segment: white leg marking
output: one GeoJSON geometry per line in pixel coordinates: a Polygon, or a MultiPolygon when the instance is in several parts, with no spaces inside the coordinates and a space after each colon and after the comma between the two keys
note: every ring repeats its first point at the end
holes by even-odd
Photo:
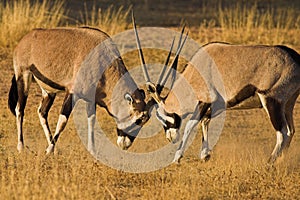
{"type": "Polygon", "coordinates": [[[173,162],[179,162],[182,157],[185,150],[186,145],[191,132],[195,126],[199,123],[199,120],[191,120],[187,122],[184,132],[183,138],[181,143],[178,149],[175,154],[175,156],[173,162]]]}
{"type": "Polygon", "coordinates": [[[202,123],[201,121],[203,135],[202,146],[201,152],[200,155],[200,159],[205,160],[205,161],[209,159],[210,155],[210,151],[212,150],[209,149],[208,136],[208,127],[210,120],[211,119],[203,119],[202,123]]]}
{"type": "Polygon", "coordinates": [[[17,132],[18,137],[17,150],[20,152],[24,149],[23,138],[22,128],[23,116],[21,116],[19,103],[17,103],[15,110],[16,114],[16,118],[17,132]]]}
{"type": "Polygon", "coordinates": [[[55,143],[56,143],[58,137],[65,127],[67,123],[67,119],[65,115],[60,114],[59,117],[55,133],[53,138],[54,142],[52,141],[51,143],[46,150],[46,154],[49,154],[54,152],[55,143]]]}
{"type": "Polygon", "coordinates": [[[96,115],[94,114],[89,117],[88,118],[88,151],[92,153],[95,153],[95,149],[94,134],[94,128],[96,117],[96,115]]]}
{"type": "Polygon", "coordinates": [[[271,155],[272,159],[271,157],[272,161],[276,161],[275,160],[280,154],[282,150],[284,141],[284,137],[283,133],[282,133],[279,131],[276,132],[277,138],[277,139],[275,147],[271,155]]]}
{"type": "MultiPolygon", "coordinates": [[[[40,110],[42,106],[42,102],[41,102],[38,109],[38,114],[40,121],[40,123],[42,127],[47,140],[48,145],[52,144],[51,143],[51,133],[49,128],[47,119],[43,117],[41,113],[40,114],[40,110]]],[[[42,89],[42,94],[43,98],[45,98],[49,95],[46,93],[47,92],[42,89]]]]}
{"type": "Polygon", "coordinates": [[[159,103],[157,107],[156,105],[157,110],[156,113],[156,117],[162,124],[163,125],[166,127],[166,123],[167,121],[172,124],[176,123],[175,122],[175,120],[171,117],[167,116],[167,112],[166,112],[163,104],[161,103],[159,103]]]}

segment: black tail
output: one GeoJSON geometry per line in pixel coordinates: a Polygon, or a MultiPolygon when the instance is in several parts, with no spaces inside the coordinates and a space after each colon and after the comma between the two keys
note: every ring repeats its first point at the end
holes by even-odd
{"type": "Polygon", "coordinates": [[[12,114],[16,115],[15,110],[18,100],[18,93],[17,84],[15,76],[15,74],[12,78],[11,83],[11,87],[9,93],[8,105],[12,113],[12,114]]]}

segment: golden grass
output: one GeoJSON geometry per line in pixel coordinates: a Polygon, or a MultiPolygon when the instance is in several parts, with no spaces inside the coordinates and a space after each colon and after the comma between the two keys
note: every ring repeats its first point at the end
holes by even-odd
{"type": "Polygon", "coordinates": [[[249,44],[268,44],[272,45],[277,44],[286,44],[299,45],[300,43],[296,36],[296,35],[300,34],[300,17],[294,8],[282,9],[269,8],[265,10],[259,9],[256,3],[250,7],[237,2],[235,6],[228,8],[224,8],[220,6],[216,15],[218,21],[212,20],[205,21],[201,23],[199,33],[199,38],[205,42],[209,42],[213,37],[218,36],[216,40],[234,43],[249,44]]]}
{"type": "Polygon", "coordinates": [[[80,25],[86,25],[90,26],[97,27],[110,35],[113,35],[121,32],[127,29],[130,23],[128,21],[128,16],[132,10],[131,6],[127,8],[125,8],[121,5],[118,9],[112,5],[107,8],[109,9],[104,10],[100,8],[96,10],[96,5],[94,4],[91,11],[88,10],[86,5],[85,3],[84,12],[81,12],[81,20],[80,25]]]}
{"type": "MultiPolygon", "coordinates": [[[[298,155],[299,149],[297,145],[300,141],[298,137],[293,141],[289,157],[274,167],[268,167],[265,162],[275,141],[275,135],[268,131],[273,131],[270,125],[266,124],[263,111],[255,110],[246,113],[238,114],[240,120],[233,120],[236,116],[236,112],[231,112],[228,116],[231,121],[226,121],[226,126],[218,144],[213,152],[212,159],[207,163],[200,162],[197,156],[200,147],[201,139],[198,134],[192,145],[187,151],[181,165],[172,165],[166,168],[154,172],[139,174],[126,173],[107,167],[93,159],[86,151],[78,137],[71,121],[62,135],[57,146],[57,153],[53,156],[48,157],[43,154],[46,143],[42,130],[37,121],[37,116],[35,112],[38,99],[34,89],[26,111],[25,136],[25,141],[28,148],[24,153],[18,154],[16,150],[16,141],[14,125],[10,125],[14,118],[6,109],[1,116],[3,135],[1,139],[0,164],[0,199],[7,199],[297,199],[299,193],[300,173],[299,166],[300,160],[298,155]],[[244,120],[248,121],[244,128],[237,128],[244,120]],[[259,131],[260,136],[256,137],[253,132],[259,131]],[[265,124],[265,129],[261,130],[260,124],[265,124]]],[[[54,113],[58,110],[58,103],[63,99],[59,97],[54,108],[50,114],[51,126],[54,127],[56,117],[54,113]]],[[[300,108],[298,103],[295,114],[299,114],[300,108]]],[[[137,140],[135,145],[142,148],[137,140]]],[[[1,106],[7,102],[1,101],[1,106]]],[[[163,141],[156,141],[159,143],[163,145],[163,141]]],[[[299,115],[297,115],[296,120],[299,121],[299,115]]],[[[300,128],[298,122],[297,130],[300,128]]]]}
{"type": "MultiPolygon", "coordinates": [[[[232,111],[228,112],[223,132],[209,162],[203,164],[198,158],[201,142],[200,133],[186,152],[181,165],[171,165],[166,168],[149,173],[138,174],[126,173],[110,168],[95,160],[85,149],[77,134],[71,117],[69,123],[59,139],[54,156],[45,156],[44,151],[47,145],[36,111],[41,97],[40,90],[36,84],[32,85],[25,113],[24,127],[25,153],[18,154],[16,148],[17,141],[15,119],[7,107],[7,97],[13,70],[11,66],[13,56],[5,51],[0,51],[0,80],[1,84],[0,91],[1,98],[0,103],[1,110],[0,119],[0,199],[298,199],[300,194],[299,190],[300,186],[300,139],[299,135],[300,125],[300,106],[299,99],[294,112],[296,133],[288,155],[273,167],[266,166],[266,161],[271,152],[276,140],[274,131],[263,110],[232,111]]],[[[261,23],[263,18],[255,23],[256,17],[242,18],[241,24],[235,25],[234,19],[230,22],[232,26],[220,25],[216,22],[209,21],[199,29],[191,26],[191,36],[201,42],[205,41],[223,40],[239,43],[273,43],[282,41],[291,45],[299,45],[299,41],[287,38],[297,38],[299,34],[299,26],[289,25],[284,25],[290,14],[282,18],[283,22],[277,23],[261,23]],[[272,35],[272,29],[278,30],[277,38],[272,35]],[[287,36],[279,35],[280,31],[286,31],[287,36]],[[262,37],[258,41],[255,32],[262,37]],[[244,37],[245,30],[250,30],[244,37]]],[[[17,42],[18,38],[29,29],[19,29],[12,23],[13,16],[22,28],[20,12],[15,12],[11,4],[7,8],[11,14],[4,15],[9,17],[3,18],[6,6],[1,2],[1,21],[7,26],[1,28],[1,46],[12,48],[17,42]],[[6,33],[5,27],[11,31],[6,33]]],[[[167,144],[163,134],[148,141],[137,140],[130,151],[143,152],[145,147],[159,147],[167,144]]],[[[112,133],[108,136],[114,144],[116,137],[113,120],[100,108],[96,114],[106,131],[112,133]]],[[[54,130],[64,95],[59,94],[49,114],[49,126],[54,130]]],[[[106,13],[95,9],[90,16],[84,11],[85,20],[83,24],[96,26],[104,30],[104,24],[109,28],[111,22],[103,23],[98,22],[99,13],[106,13]]],[[[166,57],[160,58],[165,52],[149,51],[145,55],[145,59],[150,62],[157,61],[166,57]]],[[[130,55],[123,59],[128,66],[134,66],[139,62],[136,55],[130,55]]],[[[256,12],[254,7],[247,11],[240,7],[240,11],[233,10],[232,13],[241,12],[240,16],[245,16],[247,12],[256,12]]],[[[229,10],[219,10],[224,14],[221,19],[230,20],[229,10]]],[[[28,7],[23,18],[32,14],[28,11],[34,7],[28,7]]],[[[118,13],[118,9],[111,8],[110,13],[118,13]]],[[[122,15],[128,13],[127,9],[122,9],[122,15]]],[[[47,10],[44,6],[45,13],[51,12],[52,7],[47,10]]],[[[46,21],[43,27],[50,25],[46,21]]],[[[30,19],[23,19],[28,24],[30,19]]],[[[24,0],[23,5],[28,6],[24,0]]],[[[125,19],[124,24],[129,24],[125,19]]]]}
{"type": "Polygon", "coordinates": [[[50,1],[46,0],[40,1],[37,0],[33,2],[29,0],[14,0],[12,1],[6,1],[6,3],[0,2],[0,46],[2,47],[13,48],[22,37],[27,33],[34,28],[46,28],[59,26],[64,15],[65,10],[63,6],[65,1],[50,1]]]}
{"type": "Polygon", "coordinates": [[[105,10],[97,9],[95,4],[93,5],[92,10],[88,10],[86,5],[80,13],[81,17],[80,21],[75,20],[68,17],[66,9],[64,5],[64,1],[55,1],[45,0],[41,1],[35,0],[36,1],[24,0],[14,0],[12,1],[7,1],[6,3],[0,2],[0,47],[9,50],[13,49],[21,38],[31,30],[35,28],[51,28],[59,26],[68,26],[70,25],[69,21],[73,22],[76,21],[76,26],[91,26],[99,28],[110,35],[113,35],[121,32],[128,28],[128,16],[131,10],[131,7],[125,8],[121,6],[117,8],[112,5],[105,10]]]}
{"type": "MultiPolygon", "coordinates": [[[[0,121],[0,199],[297,199],[299,195],[300,179],[299,135],[300,125],[300,103],[298,102],[294,113],[295,119],[296,134],[292,143],[289,154],[280,162],[273,167],[266,166],[266,161],[271,152],[276,140],[274,131],[263,110],[232,111],[228,112],[223,132],[209,162],[203,164],[198,157],[201,144],[200,130],[192,145],[188,148],[180,165],[171,165],[166,168],[153,172],[139,174],[127,173],[108,167],[97,161],[87,152],[77,134],[71,117],[57,144],[55,156],[45,156],[44,153],[47,143],[38,119],[36,111],[41,97],[40,91],[36,83],[32,85],[25,113],[24,129],[25,153],[18,154],[16,148],[17,141],[15,119],[7,107],[7,98],[0,98],[1,113],[0,121]]],[[[3,56],[0,62],[2,76],[0,76],[1,85],[0,96],[7,96],[12,70],[9,66],[12,58],[3,56]]],[[[129,151],[141,152],[145,149],[154,146],[158,148],[167,144],[165,137],[161,135],[142,141],[138,138],[129,151]]],[[[101,124],[109,134],[108,136],[115,145],[116,141],[115,125],[113,121],[103,109],[98,109],[97,116],[101,124]]],[[[49,126],[54,130],[64,95],[59,94],[49,114],[49,126]]],[[[155,52],[149,51],[145,56],[148,61],[155,52]]]]}

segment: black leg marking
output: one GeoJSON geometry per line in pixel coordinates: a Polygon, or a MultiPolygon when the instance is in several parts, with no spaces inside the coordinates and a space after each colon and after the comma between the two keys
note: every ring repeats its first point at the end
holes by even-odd
{"type": "Polygon", "coordinates": [[[198,101],[198,105],[196,107],[192,117],[191,116],[191,120],[196,120],[200,121],[207,113],[208,112],[211,105],[211,103],[199,102],[198,101]]]}
{"type": "Polygon", "coordinates": [[[60,135],[60,134],[64,129],[67,123],[69,117],[71,113],[74,106],[73,103],[73,94],[67,93],[64,100],[62,107],[61,112],[57,125],[55,133],[51,143],[54,145],[57,141],[60,135]]]}
{"type": "Polygon", "coordinates": [[[67,94],[64,100],[63,105],[61,110],[61,114],[65,116],[66,116],[67,120],[68,119],[71,113],[74,106],[73,103],[73,94],[67,94]]]}
{"type": "Polygon", "coordinates": [[[43,93],[43,98],[38,110],[40,121],[44,131],[48,144],[50,144],[52,140],[52,137],[50,129],[48,122],[48,114],[50,109],[53,104],[56,94],[47,94],[44,90],[43,93]]]}
{"type": "Polygon", "coordinates": [[[12,113],[12,114],[16,115],[15,110],[18,100],[18,92],[16,79],[15,74],[12,78],[11,83],[11,87],[9,93],[8,103],[10,110],[12,113]]]}
{"type": "Polygon", "coordinates": [[[51,107],[52,106],[56,96],[56,94],[49,94],[43,98],[41,104],[40,108],[39,109],[39,113],[40,113],[42,117],[46,119],[48,116],[49,111],[51,107]]]}
{"type": "Polygon", "coordinates": [[[278,101],[273,98],[268,97],[267,99],[266,97],[266,103],[267,109],[269,113],[270,119],[272,123],[272,124],[276,131],[281,131],[283,127],[285,120],[283,115],[282,114],[282,106],[278,101]]]}

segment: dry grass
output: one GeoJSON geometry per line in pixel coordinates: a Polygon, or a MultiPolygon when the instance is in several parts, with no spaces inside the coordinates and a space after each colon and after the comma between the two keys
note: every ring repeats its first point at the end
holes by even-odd
{"type": "Polygon", "coordinates": [[[130,23],[128,21],[128,16],[132,10],[131,6],[127,8],[125,8],[122,6],[118,8],[115,8],[112,4],[108,9],[104,10],[100,8],[96,9],[96,5],[94,4],[91,11],[87,9],[87,7],[85,4],[84,11],[85,12],[81,12],[81,21],[79,24],[91,26],[100,28],[102,30],[110,35],[113,35],[121,32],[127,29],[130,23]]]}
{"type": "Polygon", "coordinates": [[[81,17],[80,21],[68,17],[66,9],[64,5],[64,1],[55,1],[45,0],[41,1],[35,0],[36,1],[24,0],[12,0],[14,1],[0,2],[0,47],[6,49],[13,49],[20,39],[28,32],[35,28],[51,28],[59,26],[67,26],[74,25],[74,21],[76,26],[90,26],[97,27],[104,31],[110,35],[113,35],[121,32],[128,28],[128,15],[131,11],[131,7],[125,8],[111,6],[104,10],[99,8],[97,10],[95,3],[90,11],[85,5],[80,13],[81,17]]]}
{"type": "Polygon", "coordinates": [[[12,1],[0,2],[0,47],[9,48],[11,49],[14,48],[18,41],[27,33],[34,28],[44,28],[55,27],[61,25],[62,20],[65,11],[63,6],[65,1],[58,1],[52,2],[47,0],[39,1],[37,0],[33,2],[29,0],[14,0],[12,1]]]}
{"type": "MultiPolygon", "coordinates": [[[[59,141],[57,148],[57,153],[53,156],[48,157],[43,154],[46,143],[42,130],[38,123],[36,111],[39,99],[39,91],[34,84],[33,86],[26,111],[25,132],[25,141],[28,149],[22,154],[18,154],[16,150],[16,141],[14,119],[7,109],[3,109],[1,116],[0,177],[0,199],[7,199],[297,199],[299,194],[300,172],[299,144],[300,140],[298,135],[294,138],[289,156],[281,163],[272,168],[268,167],[265,163],[275,141],[275,135],[262,110],[256,110],[243,112],[229,112],[224,130],[219,142],[214,151],[211,161],[207,163],[200,162],[197,156],[201,141],[199,134],[195,139],[192,146],[188,149],[181,165],[172,165],[164,169],[149,173],[139,174],[126,173],[107,167],[93,159],[86,151],[77,135],[71,120],[59,141]]],[[[54,128],[62,97],[60,95],[50,114],[50,127],[54,128]]],[[[296,109],[296,129],[300,130],[300,104],[298,103],[296,109]]],[[[162,146],[167,143],[163,140],[156,142],[150,139],[148,143],[162,146]]],[[[139,150],[144,148],[138,139],[132,148],[139,150]]],[[[1,98],[0,106],[5,107],[6,101],[1,98]]],[[[105,113],[101,111],[100,116],[105,118],[105,113]]]]}
{"type": "MultiPolygon", "coordinates": [[[[126,173],[110,168],[95,160],[86,150],[78,136],[74,127],[72,117],[58,142],[55,156],[45,156],[44,151],[47,145],[42,129],[39,124],[36,112],[38,104],[41,99],[40,91],[36,84],[32,84],[27,106],[25,112],[24,135],[26,148],[24,153],[18,154],[16,148],[16,127],[14,123],[15,119],[7,107],[7,98],[1,98],[0,103],[1,108],[0,122],[0,199],[297,199],[299,195],[300,179],[300,165],[299,148],[300,138],[298,133],[300,129],[300,105],[298,101],[294,114],[295,118],[296,134],[292,143],[289,154],[283,160],[273,167],[266,166],[266,161],[275,143],[275,133],[263,110],[232,111],[228,112],[223,132],[218,143],[213,152],[211,160],[207,163],[202,163],[198,158],[201,142],[200,134],[197,135],[192,145],[187,151],[181,165],[171,165],[166,168],[149,173],[138,174],[126,173]]],[[[137,139],[129,151],[141,152],[164,146],[167,142],[162,134],[146,140],[137,139]]],[[[6,97],[10,83],[12,71],[10,67],[11,56],[2,55],[0,80],[3,84],[1,86],[0,95],[6,97]]],[[[103,109],[98,109],[97,116],[101,125],[106,131],[114,144],[116,139],[115,127],[103,109]]],[[[62,93],[57,98],[49,115],[50,128],[54,130],[63,97],[62,93]]],[[[145,60],[151,60],[151,54],[146,54],[145,60]]]]}
{"type": "Polygon", "coordinates": [[[282,9],[269,8],[265,10],[258,8],[257,3],[250,7],[237,2],[234,7],[224,8],[220,6],[216,15],[218,20],[208,20],[200,24],[199,37],[203,42],[209,42],[212,38],[218,36],[216,40],[234,43],[251,44],[268,44],[272,45],[277,44],[281,44],[300,45],[299,41],[296,36],[296,35],[300,34],[300,17],[294,8],[282,9]]]}
{"type": "MultiPolygon", "coordinates": [[[[45,156],[44,151],[47,145],[36,111],[41,97],[41,93],[36,84],[32,84],[27,106],[25,111],[24,136],[26,148],[24,153],[18,154],[16,148],[17,141],[15,119],[7,107],[7,97],[13,70],[11,66],[13,56],[0,48],[0,70],[1,74],[0,101],[1,112],[0,117],[0,199],[298,199],[300,194],[300,159],[299,155],[300,147],[300,103],[298,99],[294,113],[296,133],[288,155],[273,167],[267,166],[266,161],[275,143],[276,137],[274,131],[263,110],[232,111],[228,112],[224,128],[219,142],[213,152],[212,159],[207,163],[200,162],[198,156],[201,144],[200,134],[197,135],[191,146],[187,151],[181,165],[171,165],[166,168],[149,173],[138,174],[126,173],[108,167],[96,161],[85,149],[75,130],[72,118],[59,140],[56,151],[55,156],[45,156]]],[[[257,27],[265,38],[257,41],[257,43],[270,43],[282,41],[291,45],[299,46],[299,41],[289,41],[287,37],[298,38],[300,28],[291,24],[283,26],[270,23],[275,30],[284,31],[288,36],[281,37],[267,34],[267,25],[259,25],[262,19],[254,23],[257,17],[242,18],[242,23],[236,26],[232,15],[232,22],[226,22],[218,28],[217,23],[209,22],[209,26],[203,26],[200,30],[196,27],[191,27],[192,37],[197,36],[199,42],[219,40],[226,40],[239,43],[252,43],[257,40],[253,35],[257,27]],[[229,33],[238,34],[233,39],[229,33]],[[245,29],[250,31],[244,37],[245,29]],[[233,24],[226,28],[226,23],[233,24]]],[[[5,15],[17,18],[15,22],[22,23],[20,12],[13,11],[12,2],[8,8],[1,3],[1,20],[10,32],[5,33],[5,27],[1,28],[1,46],[10,47],[14,46],[21,34],[10,18],[3,18],[5,8],[10,10],[11,15],[5,15]],[[3,43],[4,38],[8,39],[7,43],[3,43]]],[[[162,135],[142,141],[138,139],[134,144],[131,151],[142,152],[147,148],[165,146],[167,143],[162,135]]],[[[107,132],[112,132],[108,136],[115,144],[116,136],[112,119],[100,108],[96,115],[107,132]]],[[[53,131],[55,127],[63,96],[59,94],[49,114],[49,125],[53,131]]],[[[104,16],[103,12],[95,9],[89,17],[87,11],[83,11],[84,22],[90,25],[102,27],[101,23],[97,24],[99,12],[104,16]]],[[[164,59],[165,52],[148,51],[145,55],[145,59],[150,62],[164,59]]],[[[131,54],[124,58],[125,62],[128,66],[135,66],[140,62],[131,54]]],[[[224,10],[222,19],[230,20],[229,10],[224,10]]],[[[34,9],[24,2],[23,6],[28,8],[24,16],[31,16],[28,10],[34,9]]],[[[116,16],[119,10],[111,8],[109,16],[116,16]]],[[[233,14],[241,11],[241,16],[245,16],[245,11],[241,6],[240,11],[232,10],[233,14]]],[[[44,13],[54,12],[53,7],[49,8],[44,7],[44,13]]],[[[121,16],[128,16],[128,10],[122,8],[121,16]]],[[[254,7],[246,12],[257,14],[254,7]]],[[[283,24],[290,14],[282,16],[283,24]]],[[[23,19],[28,24],[30,19],[23,19]]],[[[109,17],[102,22],[109,21],[109,17]]],[[[46,23],[40,26],[51,25],[46,23]]],[[[28,30],[23,29],[23,34],[28,30]]],[[[122,24],[128,24],[126,20],[122,24]]]]}

